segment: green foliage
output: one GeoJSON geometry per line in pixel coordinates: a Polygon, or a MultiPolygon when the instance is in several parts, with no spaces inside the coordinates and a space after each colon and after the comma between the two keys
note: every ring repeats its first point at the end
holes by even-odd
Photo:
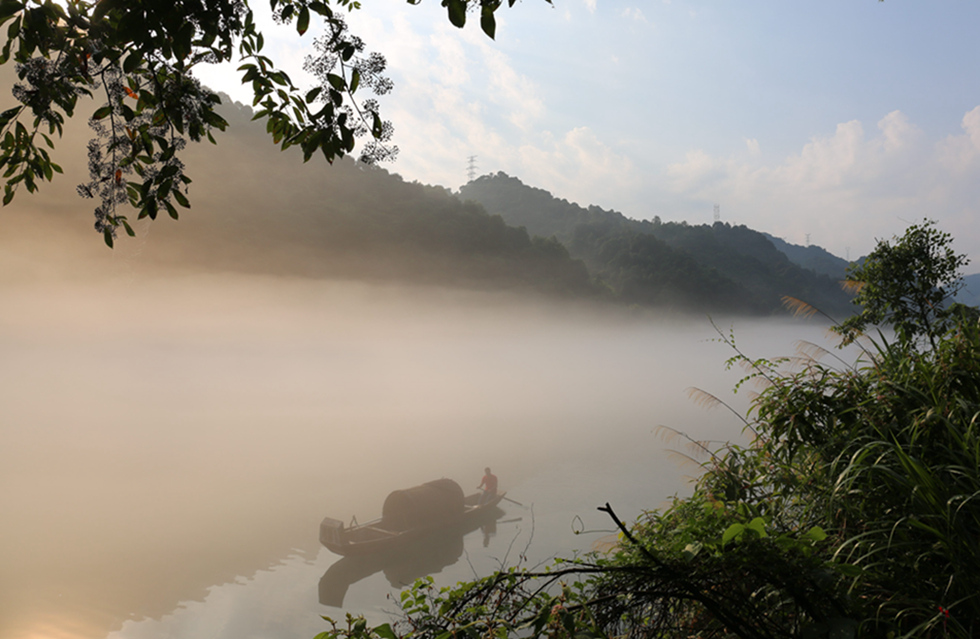
{"type": "Polygon", "coordinates": [[[863,263],[848,269],[849,285],[858,291],[853,303],[862,306],[862,312],[844,321],[839,331],[849,342],[875,324],[887,324],[893,326],[902,341],[911,342],[925,338],[935,350],[936,340],[954,324],[953,314],[946,306],[960,288],[960,269],[968,263],[967,257],[956,254],[950,246],[951,235],[937,230],[933,221],[925,221],[920,224],[910,226],[901,238],[894,238],[894,245],[882,240],[863,263]]]}
{"type": "Polygon", "coordinates": [[[637,304],[692,311],[765,313],[768,309],[751,298],[746,289],[713,269],[703,267],[694,257],[676,251],[654,235],[629,231],[616,231],[603,224],[582,224],[577,227],[570,246],[574,255],[585,261],[592,269],[598,279],[607,283],[619,301],[626,304],[637,304]]]}
{"type": "MultiPolygon", "coordinates": [[[[0,25],[7,25],[0,65],[14,60],[20,81],[12,92],[21,105],[0,114],[0,165],[4,182],[4,206],[10,202],[21,184],[31,193],[61,170],[48,154],[68,118],[74,117],[79,96],[99,96],[102,102],[89,117],[97,137],[89,145],[90,181],[79,187],[80,196],[97,199],[95,227],[111,248],[120,225],[132,236],[132,229],[118,207],[128,204],[138,210],[138,217],[155,219],[162,210],[177,219],[178,209],[190,206],[180,153],[187,141],[214,140],[214,131],[224,131],[228,124],[217,112],[218,96],[194,79],[195,66],[241,58],[242,82],[251,86],[257,119],[265,120],[268,134],[283,149],[297,145],[307,161],[318,151],[330,162],[354,151],[356,137],[369,137],[360,159],[372,163],[391,158],[397,150],[384,145],[392,135],[391,125],[381,119],[375,100],[355,101],[358,89],[384,94],[391,84],[383,75],[385,60],[377,54],[363,55],[364,42],[347,32],[342,13],[361,7],[357,0],[269,0],[275,20],[294,26],[300,38],[315,18],[322,20],[329,35],[314,43],[318,54],[306,63],[321,85],[304,92],[263,52],[264,40],[247,0],[64,0],[5,0],[0,3],[0,25]]],[[[443,0],[452,23],[462,28],[469,7],[480,11],[482,30],[492,38],[495,34],[494,12],[501,6],[501,0],[443,0]]]]}
{"type": "MultiPolygon", "coordinates": [[[[752,441],[746,446],[727,444],[713,452],[705,442],[688,441],[693,449],[709,454],[692,496],[641,517],[631,528],[624,525],[607,504],[604,508],[620,529],[621,539],[615,554],[561,562],[544,573],[515,569],[435,593],[425,581],[403,596],[404,620],[393,630],[398,637],[506,636],[537,637],[740,637],[744,638],[823,637],[976,637],[980,631],[980,394],[980,329],[975,314],[957,313],[945,333],[937,334],[935,320],[901,333],[895,342],[875,342],[855,365],[836,369],[813,358],[823,350],[813,346],[801,369],[785,373],[780,361],[752,360],[739,350],[730,334],[720,339],[736,351],[729,363],[745,364],[752,380],[764,385],[744,423],[752,441]],[[933,331],[935,348],[924,349],[914,339],[927,329],[933,331]]],[[[934,235],[930,254],[949,243],[944,235],[934,235]]],[[[713,399],[698,391],[701,402],[713,399]]]]}

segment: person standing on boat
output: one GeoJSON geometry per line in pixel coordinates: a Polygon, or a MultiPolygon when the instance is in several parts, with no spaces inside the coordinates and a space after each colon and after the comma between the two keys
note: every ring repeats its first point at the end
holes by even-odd
{"type": "Polygon", "coordinates": [[[487,503],[493,499],[497,495],[498,480],[496,476],[492,473],[490,467],[485,467],[485,473],[478,488],[482,489],[483,493],[480,500],[480,505],[487,503]]]}

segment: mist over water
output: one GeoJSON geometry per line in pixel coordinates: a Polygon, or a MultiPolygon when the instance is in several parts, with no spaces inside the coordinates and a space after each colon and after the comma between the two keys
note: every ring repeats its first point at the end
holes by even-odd
{"type": "MultiPolygon", "coordinates": [[[[339,615],[341,611],[317,602],[317,581],[337,558],[318,544],[317,527],[322,516],[365,521],[377,515],[388,492],[440,477],[455,478],[469,493],[486,467],[491,465],[508,494],[530,508],[511,506],[486,549],[478,533],[465,539],[465,560],[438,573],[439,583],[450,583],[490,569],[526,549],[532,562],[587,549],[595,541],[610,524],[595,508],[608,500],[625,520],[687,489],[686,477],[698,469],[674,463],[654,429],[662,423],[705,439],[741,438],[739,421],[723,412],[705,412],[688,399],[684,389],[695,385],[745,408],[749,397],[727,395],[739,375],[723,371],[728,349],[709,340],[717,336],[707,318],[659,318],[573,304],[532,302],[512,295],[211,273],[155,275],[130,269],[123,253],[108,276],[84,261],[76,269],[11,271],[40,261],[6,253],[0,319],[0,510],[5,516],[0,558],[0,638],[44,637],[311,636],[324,628],[318,614],[339,615]]],[[[735,320],[736,335],[751,356],[791,354],[795,338],[823,343],[824,328],[792,321],[763,323],[735,320]]],[[[393,607],[383,597],[395,588],[380,573],[350,587],[344,608],[375,615],[393,607]]]]}

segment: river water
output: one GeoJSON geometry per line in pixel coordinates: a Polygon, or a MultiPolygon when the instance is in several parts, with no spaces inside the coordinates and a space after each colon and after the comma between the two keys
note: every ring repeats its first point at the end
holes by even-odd
{"type": "MultiPolygon", "coordinates": [[[[0,511],[4,515],[0,557],[0,639],[111,639],[295,637],[307,639],[327,627],[319,615],[338,617],[349,611],[384,619],[401,584],[430,570],[442,585],[515,563],[522,554],[531,565],[587,549],[611,531],[611,523],[595,508],[607,502],[626,520],[686,489],[698,466],[678,462],[656,430],[662,423],[702,439],[739,439],[741,423],[723,411],[704,411],[687,398],[686,388],[697,385],[745,409],[748,396],[728,394],[739,374],[723,370],[728,351],[706,318],[659,318],[569,304],[528,303],[515,296],[289,279],[218,275],[60,279],[34,276],[1,281],[4,311],[0,319],[0,511]],[[318,545],[317,528],[322,516],[365,521],[378,515],[387,492],[444,476],[475,489],[485,466],[491,466],[511,498],[495,528],[445,540],[434,554],[403,565],[334,567],[340,558],[318,545]]],[[[753,356],[792,354],[794,339],[824,340],[822,327],[790,322],[725,321],[753,356]]]]}

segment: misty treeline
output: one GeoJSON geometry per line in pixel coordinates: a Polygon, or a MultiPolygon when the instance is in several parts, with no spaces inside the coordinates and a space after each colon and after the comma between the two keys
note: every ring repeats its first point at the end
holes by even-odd
{"type": "Polygon", "coordinates": [[[460,197],[480,202],[491,214],[500,214],[507,223],[527,228],[531,234],[559,239],[569,249],[571,256],[584,261],[593,277],[617,299],[628,304],[671,306],[696,310],[767,314],[779,312],[783,296],[804,299],[839,319],[851,314],[850,298],[840,287],[847,263],[816,247],[796,247],[746,227],[717,222],[711,225],[663,222],[657,216],[651,221],[629,219],[620,213],[591,206],[587,208],[556,198],[546,191],[524,185],[519,179],[499,173],[478,178],[461,188],[460,197]],[[775,241],[785,250],[777,249],[775,241]]]}
{"type": "MultiPolygon", "coordinates": [[[[463,187],[458,195],[443,188],[407,182],[383,169],[340,159],[330,166],[314,162],[304,164],[297,148],[281,151],[270,142],[263,126],[251,120],[252,111],[226,98],[219,111],[230,125],[219,145],[190,145],[184,154],[189,173],[195,174],[193,208],[181,212],[178,224],[166,219],[137,226],[137,238],[123,238],[117,249],[137,248],[144,267],[241,271],[253,273],[396,281],[547,294],[680,311],[735,312],[762,315],[784,312],[780,300],[787,295],[809,300],[837,318],[851,313],[849,301],[836,282],[840,275],[818,274],[794,264],[763,235],[749,229],[721,224],[704,226],[632,220],[594,206],[584,209],[501,174],[483,177],[463,187]]],[[[67,131],[62,145],[65,183],[84,178],[85,170],[72,146],[83,147],[89,133],[80,127],[67,131]]],[[[43,204],[44,198],[59,195],[56,184],[24,205],[43,204]]]]}
{"type": "MultiPolygon", "coordinates": [[[[737,385],[756,385],[759,391],[743,421],[748,444],[697,441],[665,428],[689,458],[701,458],[703,471],[691,495],[640,516],[635,522],[623,522],[609,504],[600,507],[620,531],[615,549],[562,560],[547,568],[511,566],[483,578],[439,589],[428,578],[401,593],[402,618],[373,628],[357,617],[334,623],[316,639],[424,639],[538,637],[554,639],[644,638],[648,639],[971,638],[980,636],[980,352],[980,309],[949,303],[961,283],[959,270],[967,261],[950,250],[950,237],[927,223],[912,227],[892,245],[882,241],[864,264],[849,269],[848,276],[861,283],[862,312],[833,328],[846,343],[858,341],[860,354],[854,364],[814,344],[805,345],[800,357],[766,360],[741,351],[733,332],[718,334],[733,351],[729,364],[743,366],[747,376],[737,385]],[[896,326],[894,338],[864,332],[880,322],[896,326]]],[[[693,395],[705,406],[724,407],[717,397],[696,389],[693,395]]]]}
{"type": "MultiPolygon", "coordinates": [[[[179,211],[179,220],[134,221],[136,238],[119,237],[115,252],[140,256],[129,263],[134,268],[156,271],[225,271],[300,277],[398,281],[486,289],[502,289],[570,296],[595,297],[596,290],[583,263],[569,258],[567,250],[557,240],[535,237],[485,212],[479,204],[462,202],[446,189],[408,182],[380,168],[342,158],[331,165],[319,162],[304,163],[300,149],[279,150],[269,139],[264,127],[252,120],[252,109],[236,104],[225,96],[220,112],[230,126],[218,145],[189,145],[184,154],[188,172],[194,174],[192,208],[179,211]]],[[[18,201],[21,217],[36,216],[33,231],[40,233],[46,227],[73,233],[72,244],[79,247],[91,227],[78,210],[72,189],[86,174],[83,149],[89,134],[82,126],[67,129],[58,153],[67,174],[38,195],[18,201]]]]}
{"type": "Polygon", "coordinates": [[[848,298],[832,275],[815,273],[793,263],[759,232],[727,225],[701,226],[632,220],[594,207],[583,209],[501,174],[483,177],[463,187],[457,196],[443,188],[407,182],[381,168],[340,160],[330,167],[302,165],[289,152],[279,153],[264,140],[264,131],[251,122],[248,108],[228,107],[225,112],[230,134],[195,167],[208,209],[205,216],[196,211],[186,217],[193,229],[181,233],[183,240],[199,245],[195,259],[221,260],[230,267],[325,276],[399,280],[480,288],[517,290],[684,311],[735,312],[764,315],[782,312],[783,295],[808,299],[827,312],[843,318],[852,311],[848,298]]]}

